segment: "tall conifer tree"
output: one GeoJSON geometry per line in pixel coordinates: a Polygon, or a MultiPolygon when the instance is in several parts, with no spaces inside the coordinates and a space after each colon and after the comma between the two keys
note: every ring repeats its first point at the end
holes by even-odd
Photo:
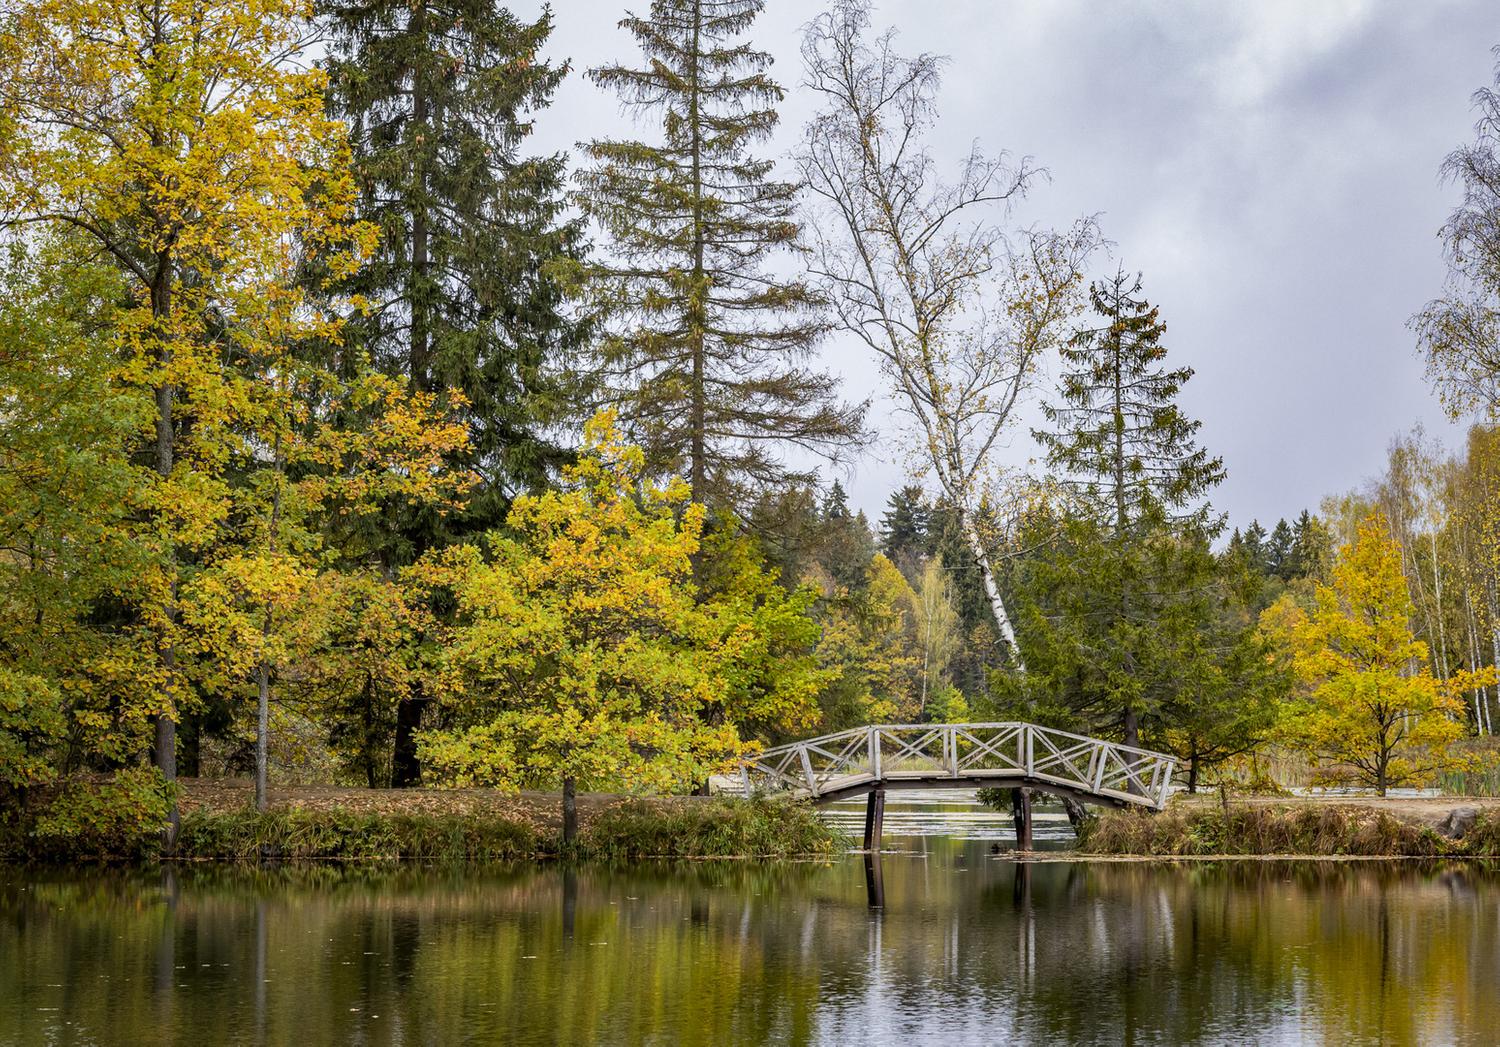
{"type": "MultiPolygon", "coordinates": [[[[522,150],[536,111],[546,106],[567,69],[538,58],[552,28],[550,10],[528,23],[489,0],[380,0],[360,4],[326,0],[325,17],[330,26],[330,105],[349,125],[361,217],[382,230],[377,255],[343,289],[367,298],[372,308],[347,327],[348,343],[425,392],[450,393],[469,430],[469,448],[455,465],[479,478],[461,514],[446,515],[398,501],[367,527],[357,548],[374,550],[389,565],[408,562],[462,532],[482,530],[502,522],[514,494],[542,485],[564,457],[547,432],[569,404],[565,364],[587,336],[566,312],[567,272],[582,259],[582,224],[565,216],[565,156],[528,157],[522,150]]],[[[426,698],[418,693],[399,700],[391,784],[413,785],[419,777],[415,740],[426,698]]]]}
{"type": "Polygon", "coordinates": [[[1141,297],[1141,281],[1121,273],[1090,288],[1098,325],[1080,330],[1062,351],[1064,370],[1057,401],[1043,409],[1054,429],[1036,435],[1048,452],[1047,461],[1075,491],[1075,503],[1063,517],[1057,553],[1037,569],[1031,580],[1055,602],[1049,613],[1032,614],[1033,627],[1050,635],[1039,644],[1038,666],[1064,658],[1066,686],[1075,691],[1073,706],[1116,721],[1127,744],[1139,743],[1142,717],[1166,704],[1202,646],[1196,640],[1214,613],[1206,594],[1216,566],[1207,542],[1219,525],[1203,496],[1223,478],[1222,463],[1196,444],[1197,423],[1182,412],[1176,398],[1193,371],[1165,367],[1164,326],[1155,307],[1141,297]]]}
{"type": "Polygon", "coordinates": [[[775,179],[772,163],[749,152],[774,131],[782,88],[766,74],[772,58],[741,39],[762,9],[764,0],[654,0],[646,17],[629,14],[620,23],[641,45],[644,66],[609,65],[590,72],[596,83],[618,92],[629,108],[661,120],[657,141],[595,140],[585,147],[594,165],[579,177],[582,208],[611,236],[613,263],[598,272],[615,310],[617,329],[608,342],[606,366],[626,420],[655,470],[686,472],[693,500],[721,506],[742,501],[747,488],[782,484],[795,477],[775,448],[791,446],[832,455],[858,432],[862,412],[839,403],[834,378],[804,365],[822,329],[816,296],[806,284],[771,272],[770,260],[797,248],[796,185],[775,179]]]}
{"type": "MultiPolygon", "coordinates": [[[[345,288],[368,298],[372,309],[349,325],[346,337],[385,370],[408,377],[420,390],[459,393],[470,432],[470,464],[482,480],[464,516],[470,528],[484,528],[501,520],[514,494],[543,483],[563,458],[546,431],[566,404],[563,363],[580,347],[586,333],[566,309],[566,272],[582,257],[582,226],[565,215],[565,155],[529,156],[522,151],[537,111],[548,105],[567,68],[538,57],[553,27],[550,10],[528,23],[490,0],[384,0],[355,4],[330,0],[325,13],[332,30],[330,48],[331,108],[350,125],[361,217],[381,227],[377,256],[345,288]]],[[[397,523],[411,547],[397,552],[403,560],[440,539],[429,532],[439,524],[430,520],[397,523]]]]}

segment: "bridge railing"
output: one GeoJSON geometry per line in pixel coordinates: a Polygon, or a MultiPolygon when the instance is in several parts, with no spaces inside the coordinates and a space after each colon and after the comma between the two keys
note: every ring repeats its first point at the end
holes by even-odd
{"type": "Polygon", "coordinates": [[[877,781],[964,779],[995,779],[997,783],[1025,778],[1116,801],[1160,808],[1165,805],[1176,761],[1165,754],[1021,722],[996,723],[872,725],[767,749],[741,762],[738,781],[745,796],[774,791],[802,792],[814,798],[877,781]]]}

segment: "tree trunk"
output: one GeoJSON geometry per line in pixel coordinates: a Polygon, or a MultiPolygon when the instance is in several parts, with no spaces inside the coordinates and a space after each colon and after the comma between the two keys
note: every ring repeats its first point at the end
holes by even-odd
{"type": "Polygon", "coordinates": [[[1080,836],[1084,827],[1089,820],[1090,816],[1083,804],[1071,796],[1063,795],[1060,798],[1076,838],[1080,836]]]}
{"type": "Polygon", "coordinates": [[[425,699],[414,695],[401,699],[398,703],[392,758],[391,784],[393,788],[404,788],[420,784],[421,770],[417,755],[415,735],[421,724],[422,711],[425,699]]]}
{"type": "MultiPolygon", "coordinates": [[[[411,246],[411,268],[407,281],[407,298],[410,311],[410,339],[408,361],[412,382],[418,390],[431,391],[436,383],[432,382],[430,352],[430,316],[426,273],[429,263],[429,224],[427,212],[426,169],[423,149],[419,148],[414,153],[411,246]]],[[[419,137],[431,137],[434,133],[430,125],[429,103],[423,74],[418,70],[412,79],[412,133],[419,137]]],[[[425,47],[426,5],[420,1],[414,5],[410,26],[421,47],[425,47]]]]}
{"type": "MultiPolygon", "coordinates": [[[[693,27],[689,76],[688,119],[691,142],[692,218],[692,282],[686,318],[692,345],[692,387],[690,391],[690,498],[695,503],[706,504],[706,373],[705,346],[707,322],[704,227],[703,217],[704,193],[702,178],[702,123],[699,107],[699,69],[701,18],[701,3],[693,3],[693,27]]],[[[696,576],[702,568],[697,555],[693,559],[696,576]]]]}
{"type": "Polygon", "coordinates": [[[1199,777],[1200,761],[1199,755],[1195,752],[1191,756],[1189,760],[1189,770],[1187,782],[1187,792],[1190,794],[1196,794],[1199,777]]]}
{"type": "Polygon", "coordinates": [[[184,717],[177,733],[177,770],[180,777],[196,778],[201,774],[201,747],[202,719],[199,714],[192,714],[184,717]]]}
{"type": "MultiPolygon", "coordinates": [[[[159,648],[159,657],[166,682],[161,711],[155,716],[153,760],[166,781],[174,787],[177,779],[176,758],[176,690],[178,685],[173,632],[179,617],[177,602],[178,582],[175,549],[169,544],[167,549],[169,582],[166,607],[162,610],[168,634],[159,648]]],[[[153,389],[157,414],[155,429],[155,469],[162,481],[169,479],[174,468],[175,450],[174,412],[175,386],[164,381],[153,389]]],[[[172,266],[169,258],[159,258],[156,279],[151,295],[153,318],[163,326],[170,317],[172,306],[172,266]]],[[[180,815],[174,788],[167,824],[163,836],[164,851],[169,854],[174,851],[180,826],[180,815]]],[[[173,355],[170,344],[164,341],[158,352],[158,362],[164,372],[170,367],[173,355]]]]}
{"type": "Polygon", "coordinates": [[[255,748],[255,802],[257,811],[265,813],[268,803],[268,753],[270,674],[269,666],[263,660],[256,668],[258,698],[257,705],[257,730],[255,748]]]}
{"type": "Polygon", "coordinates": [[[562,844],[565,850],[570,848],[576,839],[577,831],[576,784],[573,777],[565,777],[562,782],[562,844]]]}
{"type": "Polygon", "coordinates": [[[960,509],[963,532],[980,571],[983,584],[995,622],[1013,658],[1017,671],[1024,674],[1026,669],[1011,621],[998,588],[996,580],[977,528],[966,510],[960,509]]]}

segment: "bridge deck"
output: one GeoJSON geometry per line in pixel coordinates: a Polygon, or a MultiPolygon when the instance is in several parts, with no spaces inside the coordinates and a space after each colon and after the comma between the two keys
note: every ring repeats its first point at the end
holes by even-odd
{"type": "Polygon", "coordinates": [[[772,748],[741,762],[734,790],[748,796],[777,790],[805,796],[820,804],[868,792],[877,787],[892,789],[969,786],[1024,786],[1066,794],[1088,802],[1161,808],[1165,805],[1176,761],[1164,754],[1020,722],[1001,723],[873,725],[772,748]]]}

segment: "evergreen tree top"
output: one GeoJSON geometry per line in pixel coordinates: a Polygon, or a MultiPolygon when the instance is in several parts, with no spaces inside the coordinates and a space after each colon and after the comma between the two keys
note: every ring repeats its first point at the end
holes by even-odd
{"type": "Polygon", "coordinates": [[[643,56],[640,65],[612,64],[591,70],[591,80],[618,93],[627,106],[660,122],[652,139],[593,140],[582,147],[593,164],[576,176],[582,211],[608,234],[608,261],[593,268],[594,285],[612,319],[602,350],[621,416],[656,472],[687,472],[695,501],[732,506],[753,500],[754,488],[812,479],[786,466],[777,448],[791,446],[832,458],[860,431],[863,410],[842,404],[834,377],[805,366],[814,344],[827,328],[819,297],[805,281],[771,271],[768,263],[779,253],[798,249],[798,184],[776,178],[773,162],[752,152],[777,126],[782,89],[767,73],[772,58],[740,38],[764,7],[763,0],[654,0],[646,16],[629,15],[619,24],[634,36],[643,56]]]}
{"type": "Polygon", "coordinates": [[[1101,323],[1081,330],[1060,350],[1064,366],[1058,401],[1044,406],[1044,414],[1054,429],[1034,434],[1046,449],[1048,462],[1114,518],[1117,529],[1125,529],[1151,512],[1208,522],[1207,506],[1195,504],[1224,478],[1222,460],[1208,455],[1195,439],[1202,422],[1186,417],[1176,400],[1193,373],[1192,368],[1167,368],[1161,339],[1167,329],[1156,308],[1141,296],[1141,277],[1128,277],[1122,270],[1110,279],[1095,282],[1089,290],[1093,309],[1101,323]]]}

